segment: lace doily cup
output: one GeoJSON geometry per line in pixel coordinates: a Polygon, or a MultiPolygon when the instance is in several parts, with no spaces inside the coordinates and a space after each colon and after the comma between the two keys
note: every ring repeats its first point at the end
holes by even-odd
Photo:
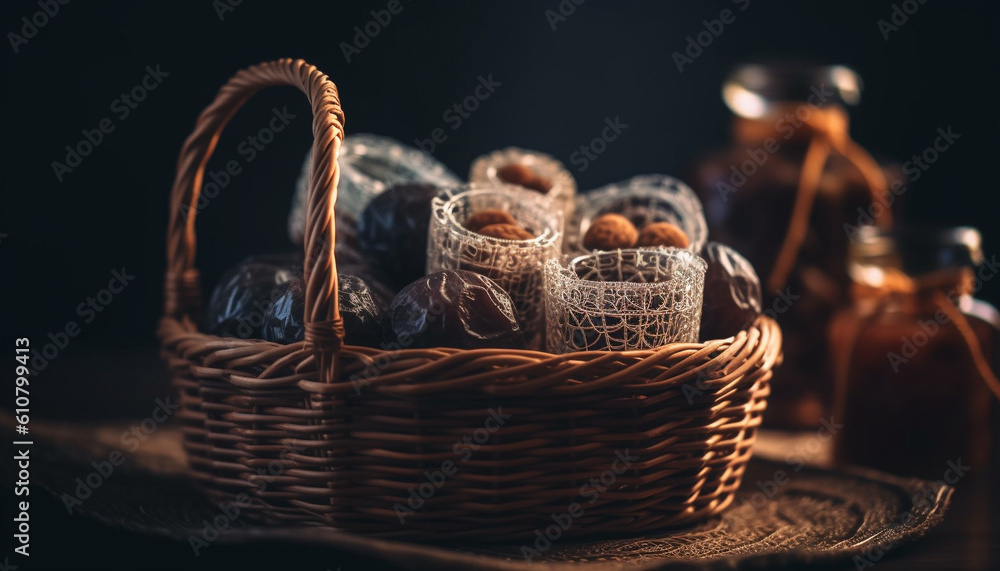
{"type": "MultiPolygon", "coordinates": [[[[418,149],[404,144],[392,138],[365,133],[345,136],[338,162],[341,175],[338,188],[337,217],[356,219],[372,199],[394,185],[408,183],[427,183],[442,187],[459,185],[463,182],[448,168],[432,156],[418,149]]],[[[289,235],[295,244],[302,244],[305,222],[306,189],[311,167],[311,150],[307,155],[297,182],[292,208],[289,218],[289,235]]]]}
{"type": "Polygon", "coordinates": [[[471,165],[469,177],[470,183],[490,183],[509,184],[498,177],[498,169],[512,163],[525,165],[536,174],[550,182],[552,186],[546,194],[562,210],[564,224],[572,217],[577,189],[576,181],[562,163],[548,154],[514,147],[510,147],[478,157],[471,165]]]}
{"type": "Polygon", "coordinates": [[[543,280],[544,263],[560,254],[562,218],[560,211],[552,206],[552,201],[545,195],[513,185],[485,184],[472,184],[444,191],[433,201],[428,244],[428,273],[451,269],[462,269],[477,272],[492,279],[509,294],[515,306],[529,348],[540,349],[544,338],[543,280]],[[508,240],[484,235],[468,230],[463,223],[473,213],[487,209],[499,209],[509,212],[519,224],[537,237],[527,240],[508,240]]]}
{"type": "Polygon", "coordinates": [[[677,226],[684,231],[690,242],[687,249],[693,252],[700,252],[708,238],[708,228],[701,202],[691,188],[681,180],[669,176],[656,174],[637,176],[622,182],[610,184],[580,195],[576,199],[576,217],[571,231],[566,232],[573,237],[567,244],[570,253],[587,253],[578,240],[586,234],[592,220],[603,214],[612,213],[620,214],[631,220],[639,230],[646,224],[658,222],[668,222],[677,226]]]}
{"type": "Polygon", "coordinates": [[[672,342],[698,342],[706,264],[699,256],[686,249],[658,247],[597,252],[565,260],[550,259],[545,268],[547,351],[555,353],[602,350],[617,351],[654,349],[672,342]]]}

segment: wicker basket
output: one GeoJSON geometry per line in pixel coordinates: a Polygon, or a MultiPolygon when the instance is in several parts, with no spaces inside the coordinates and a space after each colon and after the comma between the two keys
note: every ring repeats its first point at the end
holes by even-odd
{"type": "Polygon", "coordinates": [[[718,513],[734,500],[765,407],[772,368],[780,358],[780,331],[773,321],[764,317],[733,338],[629,352],[587,352],[559,355],[531,351],[388,348],[384,350],[342,345],[333,253],[338,159],[344,120],[335,85],[313,66],[286,58],[237,72],[201,116],[181,152],[171,197],[164,313],[158,332],[181,399],[181,415],[192,472],[215,502],[241,503],[241,514],[266,523],[323,525],[382,536],[416,538],[531,539],[557,522],[560,538],[602,532],[637,533],[690,522],[718,513]],[[306,232],[306,341],[288,345],[213,336],[198,332],[198,317],[202,296],[195,261],[194,212],[206,163],[228,119],[260,88],[291,84],[306,93],[312,106],[314,143],[306,232]]]}

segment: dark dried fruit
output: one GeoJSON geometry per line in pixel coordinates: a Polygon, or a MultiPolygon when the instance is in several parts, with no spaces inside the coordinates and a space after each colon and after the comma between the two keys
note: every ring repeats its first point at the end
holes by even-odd
{"type": "Polygon", "coordinates": [[[283,344],[287,344],[303,340],[305,328],[304,321],[305,290],[303,280],[298,277],[280,286],[278,295],[270,305],[264,315],[263,331],[262,336],[264,340],[283,344]]]}
{"type": "Polygon", "coordinates": [[[634,246],[638,238],[638,232],[633,224],[622,215],[610,213],[601,215],[593,220],[583,238],[583,247],[590,250],[611,250],[621,248],[630,248],[634,246]]]}
{"type": "Polygon", "coordinates": [[[678,227],[667,222],[656,222],[643,227],[639,235],[637,243],[637,247],[648,247],[659,246],[685,248],[689,245],[689,240],[686,234],[678,227]]]}
{"type": "Polygon", "coordinates": [[[761,312],[762,305],[760,281],[752,265],[740,254],[728,246],[715,242],[709,242],[703,250],[702,256],[707,262],[700,336],[702,340],[727,338],[748,327],[761,312]]]}
{"type": "Polygon", "coordinates": [[[471,215],[465,222],[465,226],[469,231],[477,232],[484,227],[495,224],[517,224],[516,220],[507,211],[496,209],[485,209],[477,212],[471,215]]]}
{"type": "Polygon", "coordinates": [[[473,272],[462,270],[448,270],[422,277],[404,288],[393,301],[390,308],[391,330],[390,336],[403,347],[452,347],[465,349],[494,347],[507,348],[523,348],[523,335],[514,312],[513,304],[508,294],[489,278],[473,272]]]}
{"type": "Polygon", "coordinates": [[[547,193],[552,187],[552,183],[546,178],[539,175],[527,166],[520,163],[510,163],[497,169],[497,177],[503,181],[508,183],[518,185],[542,193],[547,193]]]}
{"type": "Polygon", "coordinates": [[[508,240],[529,240],[536,237],[523,228],[515,224],[493,224],[482,228],[477,232],[483,235],[508,240]]]}
{"type": "MultiPolygon", "coordinates": [[[[344,322],[345,332],[344,344],[377,347],[381,342],[384,328],[385,310],[388,306],[388,301],[375,291],[363,280],[353,275],[338,275],[338,298],[340,314],[344,322]]],[[[282,285],[281,292],[268,309],[264,316],[263,338],[268,341],[285,344],[304,340],[305,327],[304,322],[305,294],[303,279],[296,278],[282,285]]]]}
{"type": "Polygon", "coordinates": [[[345,344],[375,347],[379,346],[382,340],[387,316],[386,311],[389,307],[390,301],[386,299],[362,279],[351,275],[340,275],[338,281],[338,298],[340,314],[344,322],[345,332],[345,344]]]}
{"type": "Polygon", "coordinates": [[[431,201],[437,193],[437,186],[421,184],[406,184],[392,187],[373,199],[364,210],[358,223],[358,242],[372,266],[388,278],[392,286],[398,289],[424,275],[426,266],[427,235],[431,214],[431,201]]]}
{"type": "Polygon", "coordinates": [[[211,295],[204,313],[203,326],[206,332],[215,335],[248,339],[261,339],[264,315],[272,303],[282,295],[284,285],[291,280],[301,278],[301,267],[294,267],[286,263],[287,259],[283,254],[253,257],[230,269],[221,279],[211,295]]]}
{"type": "Polygon", "coordinates": [[[337,211],[336,216],[336,232],[335,255],[338,266],[342,264],[349,264],[364,263],[365,259],[358,244],[357,234],[358,232],[357,221],[348,215],[337,211]]]}
{"type": "Polygon", "coordinates": [[[375,300],[384,300],[384,305],[380,306],[384,313],[387,311],[392,299],[396,296],[397,290],[387,285],[387,279],[379,272],[367,264],[341,264],[338,262],[337,270],[339,276],[356,276],[366,283],[372,289],[375,300]]]}

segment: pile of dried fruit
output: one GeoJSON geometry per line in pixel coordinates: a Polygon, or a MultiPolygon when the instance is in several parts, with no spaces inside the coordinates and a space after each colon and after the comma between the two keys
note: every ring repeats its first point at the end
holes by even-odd
{"type": "MultiPolygon", "coordinates": [[[[338,298],[348,344],[378,347],[391,343],[406,347],[524,347],[524,326],[510,295],[492,279],[502,274],[503,268],[475,272],[462,269],[427,274],[428,231],[433,199],[457,178],[434,158],[387,138],[360,134],[356,147],[362,150],[342,153],[341,166],[347,174],[339,192],[342,203],[364,205],[357,217],[338,208],[336,256],[338,265],[338,298]]],[[[207,332],[223,336],[261,339],[284,344],[304,339],[304,289],[301,254],[251,257],[224,274],[209,299],[202,324],[207,332]]],[[[735,250],[712,242],[694,251],[708,261],[701,326],[702,338],[729,336],[746,327],[760,313],[760,286],[752,267],[735,250]]],[[[593,218],[579,237],[579,218],[569,220],[575,227],[566,229],[565,251],[606,251],[641,248],[693,248],[691,230],[705,244],[696,228],[652,218],[644,205],[640,216],[606,210],[593,218]]],[[[576,197],[576,183],[559,162],[545,154],[508,148],[480,158],[474,164],[470,178],[520,186],[550,197],[554,208],[568,216],[587,207],[587,193],[576,197]]],[[[471,233],[511,242],[536,240],[540,228],[529,228],[504,208],[483,208],[466,215],[463,224],[471,233]]],[[[294,240],[301,240],[304,212],[294,210],[289,228],[294,240]]],[[[295,203],[303,203],[302,184],[295,203]]],[[[345,149],[351,149],[352,137],[346,138],[345,149]]]]}

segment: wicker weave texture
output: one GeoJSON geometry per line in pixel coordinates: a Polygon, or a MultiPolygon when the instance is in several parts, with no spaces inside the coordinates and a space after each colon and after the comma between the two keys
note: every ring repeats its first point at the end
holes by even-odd
{"type": "Polygon", "coordinates": [[[530,539],[557,521],[569,522],[560,538],[603,532],[641,532],[697,520],[722,511],[734,499],[765,407],[772,368],[780,361],[781,331],[765,316],[733,338],[626,352],[591,351],[560,355],[534,351],[425,349],[390,346],[380,349],[343,345],[336,295],[336,268],[332,253],[337,159],[344,124],[336,89],[328,78],[301,60],[280,60],[239,71],[200,117],[181,154],[171,203],[165,311],[158,332],[181,399],[186,446],[193,474],[216,502],[241,503],[241,512],[260,521],[324,525],[386,536],[416,538],[530,539]],[[200,291],[196,269],[193,216],[181,216],[181,205],[195,205],[205,164],[226,121],[258,89],[272,85],[293,85],[305,92],[313,106],[314,157],[306,226],[307,340],[288,345],[207,335],[197,330],[200,291]]]}

